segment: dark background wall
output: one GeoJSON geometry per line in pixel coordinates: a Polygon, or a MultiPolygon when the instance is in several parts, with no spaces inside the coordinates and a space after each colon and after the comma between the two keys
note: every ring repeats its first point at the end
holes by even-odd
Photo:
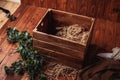
{"type": "Polygon", "coordinates": [[[30,5],[39,6],[39,7],[52,8],[60,10],[62,10],[75,13],[89,16],[94,17],[102,18],[113,21],[120,22],[120,0],[21,0],[22,3],[30,5]]]}

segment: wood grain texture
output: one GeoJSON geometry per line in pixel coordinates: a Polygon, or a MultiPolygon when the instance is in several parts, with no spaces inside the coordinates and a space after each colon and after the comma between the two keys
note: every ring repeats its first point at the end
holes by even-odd
{"type": "Polygon", "coordinates": [[[6,32],[6,28],[9,26],[12,27],[16,26],[16,28],[22,31],[23,30],[27,30],[32,33],[33,28],[35,27],[43,15],[46,11],[46,9],[38,8],[36,10],[36,7],[30,6],[21,5],[13,15],[15,15],[17,18],[17,20],[13,22],[7,21],[7,22],[0,30],[0,47],[2,50],[0,52],[0,80],[21,80],[21,77],[23,80],[24,76],[26,78],[24,75],[23,78],[20,76],[6,76],[5,72],[4,71],[4,66],[10,66],[10,64],[16,61],[20,58],[19,54],[15,53],[16,54],[11,54],[17,47],[16,45],[10,44],[7,40],[6,32]],[[30,15],[34,9],[35,13],[34,15],[30,15]],[[28,23],[28,27],[27,25],[28,23]]]}
{"type": "MultiPolygon", "coordinates": [[[[57,3],[58,0],[52,0],[50,3],[50,0],[47,0],[47,8],[51,8],[56,9],[57,3]]],[[[43,0],[43,1],[44,1],[45,0],[43,0]]],[[[43,7],[44,7],[44,6],[43,5],[43,7]]]]}
{"type": "Polygon", "coordinates": [[[116,23],[116,36],[115,37],[116,47],[120,47],[120,23],[116,23]]]}
{"type": "Polygon", "coordinates": [[[112,50],[113,47],[115,47],[115,37],[116,33],[115,28],[115,23],[110,21],[106,21],[105,31],[104,36],[103,40],[104,38],[104,48],[107,50],[112,50]]]}
{"type": "Polygon", "coordinates": [[[96,14],[97,10],[96,12],[97,8],[97,4],[96,1],[98,0],[88,0],[87,8],[87,12],[86,10],[88,16],[95,17],[96,17],[96,16],[97,12],[96,14]]]}
{"type": "Polygon", "coordinates": [[[68,0],[67,3],[66,7],[66,11],[74,13],[77,13],[77,1],[75,0],[68,0]]]}
{"type": "MultiPolygon", "coordinates": [[[[118,29],[119,27],[118,28],[119,23],[113,22],[108,20],[98,19],[97,19],[95,23],[95,26],[92,39],[92,44],[98,45],[97,46],[102,48],[106,50],[107,51],[111,51],[113,47],[116,47],[116,42],[118,42],[120,42],[120,41],[115,41],[117,40],[115,39],[118,38],[116,39],[118,40],[119,37],[117,37],[116,37],[116,34],[119,36],[119,32],[120,33],[118,29]]],[[[119,43],[118,46],[120,46],[119,43]]]]}
{"type": "Polygon", "coordinates": [[[120,1],[118,0],[21,0],[22,4],[27,4],[36,6],[48,8],[52,8],[62,10],[71,12],[80,14],[89,16],[94,17],[101,18],[117,22],[120,22],[120,20],[118,18],[119,12],[113,12],[113,9],[119,9],[120,11],[120,1]]]}
{"type": "MultiPolygon", "coordinates": [[[[77,50],[67,48],[67,47],[55,45],[52,44],[47,42],[35,39],[33,39],[33,46],[40,47],[41,47],[52,50],[56,52],[60,52],[66,55],[68,55],[72,57],[74,57],[82,60],[81,61],[83,60],[83,55],[82,51],[75,51],[77,50]]],[[[67,59],[66,58],[66,60],[67,60],[67,59]]]]}
{"type": "Polygon", "coordinates": [[[57,1],[56,5],[57,3],[56,8],[56,9],[65,11],[66,9],[67,0],[55,0],[57,1]],[[61,4],[62,4],[62,5],[61,6],[61,4]]]}
{"type": "MultiPolygon", "coordinates": [[[[46,9],[30,6],[24,5],[22,4],[13,15],[15,15],[17,18],[17,20],[13,22],[7,21],[7,22],[0,30],[0,48],[4,48],[2,49],[4,50],[0,51],[0,80],[21,80],[21,79],[24,80],[26,79],[26,75],[22,76],[22,79],[21,77],[17,77],[17,79],[16,78],[15,76],[10,76],[12,77],[6,76],[5,72],[4,74],[4,69],[3,69],[5,65],[9,65],[15,61],[17,61],[19,59],[19,55],[17,53],[13,54],[10,54],[11,50],[16,48],[18,47],[8,43],[6,39],[7,39],[6,34],[6,30],[7,26],[15,27],[13,26],[15,26],[22,31],[22,30],[26,30],[30,32],[32,35],[32,31],[39,21],[43,15],[46,11],[46,9]],[[34,15],[30,15],[29,11],[30,12],[32,13],[33,12],[29,10],[31,9],[32,10],[36,10],[34,11],[34,15]],[[27,19],[25,18],[30,17],[27,19]],[[23,20],[26,22],[21,21],[23,20]],[[28,20],[29,21],[26,21],[24,20],[28,20]],[[19,22],[20,20],[20,24],[19,22]],[[28,23],[28,27],[27,25],[28,23]]],[[[104,49],[108,52],[110,52],[112,48],[118,46],[116,47],[120,47],[120,24],[119,22],[111,21],[106,19],[102,19],[96,18],[96,19],[93,32],[92,39],[91,44],[90,42],[91,46],[93,44],[98,46],[104,49]]],[[[94,49],[89,49],[88,54],[90,54],[85,56],[89,56],[89,60],[88,59],[85,61],[89,62],[88,61],[92,61],[93,57],[93,53],[91,53],[91,51],[95,51],[96,47],[92,48],[94,49]]],[[[102,9],[100,9],[101,4],[102,5],[106,6],[104,2],[101,2],[99,6],[99,10],[96,11],[99,11],[101,13],[102,9]]],[[[62,9],[62,7],[65,9],[66,5],[65,6],[66,2],[65,2],[64,6],[60,6],[59,8],[62,9]]],[[[103,17],[104,13],[102,14],[99,14],[99,17],[103,17]]],[[[27,4],[27,0],[22,0],[22,2],[24,2],[26,1],[27,4]]],[[[119,1],[120,0],[117,0],[118,2],[115,3],[119,4],[119,1]]],[[[119,20],[120,22],[120,18],[116,18],[119,20]]],[[[85,13],[86,14],[87,14],[86,10],[85,13]]],[[[79,0],[81,1],[83,0],[79,0]]],[[[104,0],[100,0],[102,1],[104,0]]],[[[120,14],[119,15],[120,17],[120,14]]]]}
{"type": "Polygon", "coordinates": [[[82,0],[77,0],[77,10],[78,12],[76,13],[83,15],[87,15],[87,3],[89,2],[82,0]]]}
{"type": "Polygon", "coordinates": [[[57,38],[46,34],[41,34],[43,33],[39,34],[38,33],[34,31],[33,34],[35,39],[41,40],[44,41],[49,42],[55,45],[66,47],[70,49],[74,49],[78,51],[84,51],[85,47],[82,45],[80,45],[76,43],[74,43],[70,41],[62,39],[57,38]],[[37,37],[40,36],[42,37],[37,37]],[[71,46],[74,45],[76,46],[71,46]]]}
{"type": "Polygon", "coordinates": [[[104,18],[104,14],[105,8],[106,5],[105,0],[96,0],[96,9],[97,7],[96,13],[96,17],[104,18]]]}

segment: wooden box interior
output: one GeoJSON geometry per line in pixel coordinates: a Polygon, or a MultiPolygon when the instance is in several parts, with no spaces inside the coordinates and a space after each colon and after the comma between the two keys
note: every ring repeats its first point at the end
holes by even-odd
{"type": "MultiPolygon", "coordinates": [[[[61,27],[68,26],[76,24],[81,25],[84,27],[85,27],[85,29],[91,32],[93,26],[94,20],[94,18],[83,16],[79,15],[66,12],[57,10],[49,9],[45,16],[44,17],[40,22],[38,26],[36,27],[36,31],[46,33],[52,35],[56,36],[54,35],[57,33],[56,28],[57,27],[61,27]]],[[[86,46],[85,44],[84,46],[86,46]]]]}

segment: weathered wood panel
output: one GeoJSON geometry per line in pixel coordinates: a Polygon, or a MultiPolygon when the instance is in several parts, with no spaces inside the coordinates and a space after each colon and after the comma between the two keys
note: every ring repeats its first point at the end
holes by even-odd
{"type": "Polygon", "coordinates": [[[116,39],[115,43],[116,41],[116,47],[120,47],[120,23],[116,23],[116,32],[115,41],[116,39]]]}
{"type": "Polygon", "coordinates": [[[57,3],[56,8],[57,9],[65,11],[66,9],[67,0],[57,0],[57,1],[56,5],[57,3]],[[61,4],[62,4],[62,5],[61,6],[61,4]]]}
{"type": "Polygon", "coordinates": [[[120,27],[119,29],[120,23],[113,22],[108,20],[98,19],[96,21],[94,30],[92,40],[92,44],[98,45],[97,46],[102,48],[106,50],[107,51],[112,51],[112,48],[117,46],[120,47],[120,27]]]}
{"type": "Polygon", "coordinates": [[[118,0],[21,0],[22,4],[26,4],[31,5],[42,7],[48,8],[52,8],[66,11],[80,14],[89,16],[94,17],[107,19],[108,20],[120,22],[119,18],[117,17],[119,17],[120,9],[120,1],[118,0]],[[117,12],[115,11],[112,10],[117,10],[117,12]]]}

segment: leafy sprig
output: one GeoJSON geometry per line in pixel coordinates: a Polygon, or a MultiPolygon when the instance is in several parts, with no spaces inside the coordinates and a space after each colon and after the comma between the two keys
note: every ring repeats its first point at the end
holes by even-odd
{"type": "Polygon", "coordinates": [[[41,56],[39,52],[32,47],[32,45],[33,39],[31,35],[30,37],[30,34],[26,31],[19,32],[16,28],[8,28],[7,31],[8,41],[11,43],[18,43],[19,47],[17,49],[18,53],[19,52],[22,59],[22,60],[19,61],[14,63],[9,67],[5,66],[4,68],[7,74],[12,74],[10,73],[15,74],[15,73],[19,74],[23,74],[26,71],[30,77],[31,80],[38,80],[39,77],[39,80],[47,80],[47,78],[45,74],[43,72],[44,67],[46,64],[46,62],[45,57],[41,56]]]}
{"type": "Polygon", "coordinates": [[[14,43],[18,42],[20,34],[21,34],[15,27],[13,28],[7,28],[7,34],[8,38],[7,38],[9,42],[14,43]]]}

